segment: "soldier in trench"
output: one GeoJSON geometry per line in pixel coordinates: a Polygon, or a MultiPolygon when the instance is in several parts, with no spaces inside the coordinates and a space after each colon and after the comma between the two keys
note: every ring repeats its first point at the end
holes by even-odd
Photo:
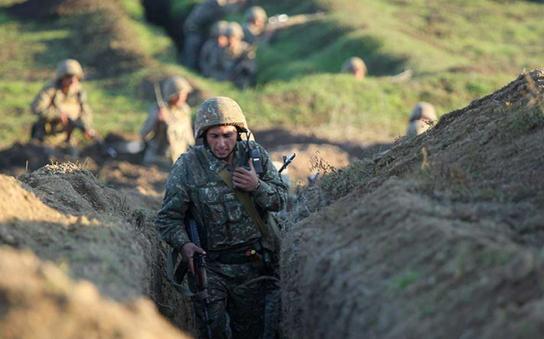
{"type": "Polygon", "coordinates": [[[267,24],[268,17],[266,11],[262,7],[258,6],[252,6],[246,11],[245,16],[246,21],[243,26],[244,36],[244,41],[251,45],[255,44],[264,36],[267,24]]]}
{"type": "MultiPolygon", "coordinates": [[[[174,165],[167,181],[164,199],[156,223],[161,239],[180,251],[190,270],[194,270],[193,256],[206,254],[209,294],[210,302],[208,306],[209,324],[213,338],[274,338],[279,318],[279,291],[277,265],[279,240],[275,223],[271,219],[271,212],[283,210],[287,197],[287,188],[264,148],[255,142],[242,140],[241,135],[247,133],[248,127],[242,109],[234,100],[226,97],[215,97],[204,102],[197,111],[195,127],[196,138],[203,138],[203,145],[197,145],[181,156],[174,165]],[[202,248],[193,243],[183,226],[186,216],[194,218],[200,227],[202,248]]],[[[201,338],[207,337],[203,303],[193,300],[201,338]]]]}
{"type": "Polygon", "coordinates": [[[201,72],[204,76],[213,78],[219,80],[224,80],[224,71],[221,64],[221,57],[223,49],[228,45],[227,31],[229,24],[227,21],[217,21],[214,25],[212,29],[210,38],[206,42],[203,47],[200,54],[200,64],[201,72]]]}
{"type": "Polygon", "coordinates": [[[342,69],[342,73],[347,73],[351,74],[358,80],[363,80],[366,76],[367,72],[367,68],[366,65],[363,60],[359,57],[351,57],[343,64],[342,69]]]}
{"type": "Polygon", "coordinates": [[[432,104],[425,102],[419,102],[414,107],[410,114],[409,122],[406,134],[407,134],[407,137],[414,137],[423,133],[429,129],[436,124],[437,118],[434,106],[432,104]]]}
{"type": "MultiPolygon", "coordinates": [[[[161,163],[171,164],[194,143],[191,116],[191,110],[187,102],[188,96],[192,90],[191,85],[183,78],[176,76],[168,78],[165,82],[162,92],[166,101],[164,105],[158,104],[151,109],[145,122],[140,132],[142,139],[146,140],[146,148],[143,161],[144,164],[161,163]]],[[[163,98],[157,98],[159,101],[163,98]]]]}
{"type": "Polygon", "coordinates": [[[183,24],[184,44],[182,54],[182,61],[184,65],[195,70],[199,70],[200,66],[198,60],[202,46],[208,38],[210,29],[213,24],[219,20],[223,19],[227,13],[235,11],[244,4],[246,0],[207,0],[195,6],[183,24]]]}
{"type": "Polygon", "coordinates": [[[81,81],[84,75],[83,70],[79,62],[73,59],[66,59],[58,64],[54,80],[46,85],[37,95],[33,101],[31,107],[32,112],[39,117],[31,129],[31,139],[41,142],[45,141],[46,137],[57,135],[63,135],[64,141],[70,143],[72,134],[75,129],[81,130],[86,138],[91,139],[95,137],[97,133],[91,128],[92,117],[92,113],[87,101],[86,94],[81,85],[81,81]]]}

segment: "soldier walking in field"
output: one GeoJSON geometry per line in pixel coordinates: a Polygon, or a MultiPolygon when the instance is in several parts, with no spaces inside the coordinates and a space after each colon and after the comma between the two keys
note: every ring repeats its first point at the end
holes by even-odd
{"type": "Polygon", "coordinates": [[[286,204],[287,188],[263,147],[253,141],[241,141],[241,135],[247,133],[248,127],[240,106],[232,99],[225,97],[207,99],[198,109],[195,124],[196,138],[203,138],[203,145],[197,145],[181,156],[174,165],[167,182],[163,203],[156,222],[161,238],[181,253],[191,272],[195,271],[203,254],[206,259],[208,302],[203,304],[197,298],[193,299],[201,338],[255,338],[270,337],[277,324],[279,309],[279,294],[277,275],[278,242],[276,225],[269,221],[270,212],[282,210],[286,204]],[[199,226],[200,246],[195,245],[194,235],[182,228],[187,217],[194,218],[199,226]]]}
{"type": "Polygon", "coordinates": [[[359,57],[351,57],[343,64],[342,68],[342,72],[352,74],[357,80],[361,80],[364,79],[367,73],[367,69],[366,65],[363,60],[359,57]]]}
{"type": "Polygon", "coordinates": [[[32,112],[38,116],[38,120],[33,125],[31,131],[31,139],[43,142],[47,136],[55,135],[65,133],[64,142],[70,142],[74,129],[80,129],[89,140],[97,135],[91,126],[92,120],[92,113],[87,103],[86,94],[81,86],[81,81],[84,75],[83,70],[79,62],[73,59],[66,59],[58,64],[56,71],[55,79],[44,87],[37,95],[33,101],[31,107],[32,112]]]}
{"type": "Polygon", "coordinates": [[[406,133],[408,137],[414,137],[423,133],[436,124],[437,118],[434,106],[432,104],[425,102],[418,102],[415,106],[410,114],[409,123],[406,133]]]}
{"type": "Polygon", "coordinates": [[[182,60],[183,64],[188,67],[197,70],[200,68],[198,60],[203,43],[208,39],[210,28],[214,23],[224,18],[227,13],[235,10],[240,6],[244,4],[246,0],[207,0],[195,6],[185,21],[183,26],[184,38],[184,42],[182,60]]]}
{"type": "Polygon", "coordinates": [[[159,163],[165,161],[172,163],[191,146],[194,145],[194,141],[191,118],[191,110],[187,102],[188,96],[192,90],[191,86],[185,79],[175,76],[169,78],[165,81],[162,93],[166,102],[162,103],[162,98],[158,97],[158,103],[150,110],[147,118],[140,132],[141,137],[146,141],[146,148],[143,160],[144,164],[159,163]]]}

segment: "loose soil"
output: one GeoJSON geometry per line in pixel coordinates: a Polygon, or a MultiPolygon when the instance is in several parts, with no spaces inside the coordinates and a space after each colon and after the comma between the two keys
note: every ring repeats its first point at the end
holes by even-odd
{"type": "Polygon", "coordinates": [[[385,154],[358,162],[345,170],[335,172],[323,179],[321,187],[307,192],[306,209],[320,210],[291,227],[282,244],[282,273],[284,312],[284,327],[287,337],[298,338],[334,337],[353,338],[420,338],[429,336],[439,338],[540,338],[544,332],[544,287],[541,282],[544,266],[541,250],[544,240],[544,151],[544,70],[538,70],[523,75],[504,88],[442,118],[435,128],[414,140],[400,140],[385,154]]]}

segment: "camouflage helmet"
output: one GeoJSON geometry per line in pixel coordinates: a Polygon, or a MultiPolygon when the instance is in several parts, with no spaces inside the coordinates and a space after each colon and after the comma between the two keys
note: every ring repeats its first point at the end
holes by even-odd
{"type": "Polygon", "coordinates": [[[172,97],[180,92],[184,92],[188,93],[192,91],[192,87],[187,80],[181,77],[177,76],[174,76],[167,78],[164,84],[163,91],[164,100],[168,101],[172,97]]]}
{"type": "Polygon", "coordinates": [[[221,35],[226,35],[229,24],[228,22],[224,20],[220,20],[220,21],[215,22],[210,32],[210,36],[213,38],[217,37],[221,35]]]}
{"type": "Polygon", "coordinates": [[[82,79],[84,74],[82,68],[80,64],[77,60],[73,59],[68,59],[61,61],[57,66],[55,78],[58,80],[61,79],[66,76],[73,75],[77,76],[80,79],[82,79]]]}
{"type": "Polygon", "coordinates": [[[242,28],[241,25],[236,22],[230,22],[226,31],[226,36],[230,38],[231,37],[235,37],[241,39],[245,38],[244,37],[244,33],[242,28]]]}
{"type": "Polygon", "coordinates": [[[266,11],[261,7],[259,6],[252,6],[246,10],[245,15],[246,21],[256,21],[260,20],[265,21],[268,19],[266,11]]]}
{"type": "Polygon", "coordinates": [[[195,138],[203,137],[207,129],[211,127],[223,125],[231,125],[236,126],[239,132],[247,132],[248,128],[246,120],[241,108],[233,99],[226,97],[214,97],[205,101],[197,110],[195,122],[195,138]]]}
{"type": "Polygon", "coordinates": [[[359,57],[351,57],[343,64],[342,68],[342,72],[347,73],[353,73],[358,70],[362,70],[363,75],[366,75],[367,71],[367,69],[366,65],[363,60],[359,57]]]}
{"type": "Polygon", "coordinates": [[[437,118],[434,106],[432,104],[425,102],[418,102],[415,106],[410,114],[410,121],[425,120],[434,122],[438,119],[437,118]]]}

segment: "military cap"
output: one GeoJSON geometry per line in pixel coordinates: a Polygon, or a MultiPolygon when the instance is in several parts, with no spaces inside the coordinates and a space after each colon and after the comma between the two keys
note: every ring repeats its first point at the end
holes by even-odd
{"type": "Polygon", "coordinates": [[[197,110],[195,122],[195,138],[203,137],[207,129],[211,127],[223,125],[235,125],[240,132],[245,132],[249,131],[245,117],[240,106],[233,99],[226,97],[214,97],[205,101],[197,110]]]}
{"type": "Polygon", "coordinates": [[[163,95],[166,100],[169,100],[173,96],[181,92],[192,92],[192,87],[188,81],[181,77],[177,76],[172,76],[165,81],[163,89],[163,95]]]}
{"type": "Polygon", "coordinates": [[[66,76],[70,76],[72,75],[76,76],[80,79],[83,78],[84,73],[82,68],[79,62],[74,59],[67,59],[62,61],[57,65],[56,74],[55,76],[57,80],[62,78],[66,76]]]}
{"type": "Polygon", "coordinates": [[[266,21],[268,17],[266,12],[262,7],[258,6],[252,6],[246,10],[245,15],[246,21],[254,21],[259,20],[266,21]]]}
{"type": "Polygon", "coordinates": [[[236,22],[230,22],[226,31],[226,35],[229,37],[236,37],[240,39],[243,39],[244,35],[243,29],[242,29],[241,25],[236,22]]]}
{"type": "Polygon", "coordinates": [[[410,114],[410,121],[423,120],[433,121],[433,122],[437,120],[437,118],[434,106],[432,104],[425,102],[418,102],[415,106],[410,114]]]}

